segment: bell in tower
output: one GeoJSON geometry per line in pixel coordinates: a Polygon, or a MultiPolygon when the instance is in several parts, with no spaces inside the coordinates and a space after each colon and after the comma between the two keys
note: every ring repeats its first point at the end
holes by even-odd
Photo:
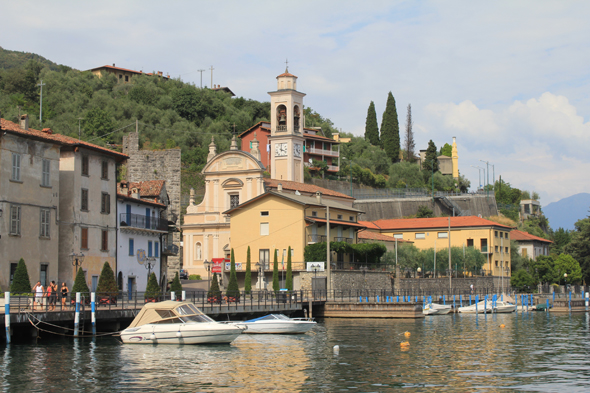
{"type": "Polygon", "coordinates": [[[286,132],[287,130],[287,110],[285,106],[280,104],[277,108],[277,124],[278,122],[277,131],[280,132],[286,132]]]}
{"type": "Polygon", "coordinates": [[[296,105],[294,108],[294,128],[295,132],[300,132],[300,111],[299,106],[296,105]]]}

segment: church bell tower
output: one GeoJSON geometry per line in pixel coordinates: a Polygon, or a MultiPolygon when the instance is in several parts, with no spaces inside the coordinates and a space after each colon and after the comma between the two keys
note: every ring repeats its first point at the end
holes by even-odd
{"type": "Polygon", "coordinates": [[[277,91],[267,93],[271,96],[271,134],[269,138],[271,159],[271,179],[303,182],[303,153],[304,147],[303,126],[303,98],[305,94],[297,91],[297,76],[290,74],[287,67],[285,72],[277,77],[277,91]]]}

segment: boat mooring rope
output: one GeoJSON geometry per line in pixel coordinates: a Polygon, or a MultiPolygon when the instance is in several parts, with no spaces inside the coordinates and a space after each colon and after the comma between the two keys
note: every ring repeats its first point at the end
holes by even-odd
{"type": "Polygon", "coordinates": [[[121,331],[113,332],[92,334],[90,335],[85,335],[83,329],[81,335],[76,336],[72,334],[67,334],[55,332],[49,330],[43,329],[38,326],[42,323],[56,328],[65,330],[74,331],[74,329],[69,328],[57,325],[47,322],[43,321],[39,319],[31,313],[26,313],[29,321],[33,327],[40,331],[57,335],[69,337],[79,337],[83,338],[90,337],[98,337],[109,336],[120,335],[121,331]],[[36,323],[31,319],[33,318],[39,322],[36,323]]]}

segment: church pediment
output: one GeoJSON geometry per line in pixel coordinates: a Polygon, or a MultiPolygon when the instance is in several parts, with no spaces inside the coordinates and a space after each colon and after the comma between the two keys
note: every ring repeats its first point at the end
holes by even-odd
{"type": "Polygon", "coordinates": [[[208,163],[203,170],[202,173],[220,172],[236,172],[252,170],[260,171],[264,171],[264,168],[260,162],[255,159],[252,155],[242,151],[228,151],[223,153],[219,154],[208,163]]]}

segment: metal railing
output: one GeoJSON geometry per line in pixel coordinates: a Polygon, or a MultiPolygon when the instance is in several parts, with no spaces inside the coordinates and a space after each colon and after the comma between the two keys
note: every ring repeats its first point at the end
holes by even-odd
{"type": "Polygon", "coordinates": [[[334,237],[334,241],[337,242],[345,242],[351,244],[353,243],[353,239],[348,237],[334,237]]]}
{"type": "Polygon", "coordinates": [[[307,148],[306,146],[306,153],[311,154],[322,155],[326,155],[336,157],[340,156],[339,155],[339,151],[335,150],[329,150],[317,148],[307,148]]]}
{"type": "Polygon", "coordinates": [[[162,231],[168,231],[168,221],[164,219],[147,216],[143,215],[136,214],[120,213],[120,227],[128,227],[144,229],[148,229],[162,231]]]}
{"type": "Polygon", "coordinates": [[[311,243],[317,243],[324,242],[326,241],[326,237],[325,235],[311,234],[309,235],[308,236],[308,242],[311,243]]]}

